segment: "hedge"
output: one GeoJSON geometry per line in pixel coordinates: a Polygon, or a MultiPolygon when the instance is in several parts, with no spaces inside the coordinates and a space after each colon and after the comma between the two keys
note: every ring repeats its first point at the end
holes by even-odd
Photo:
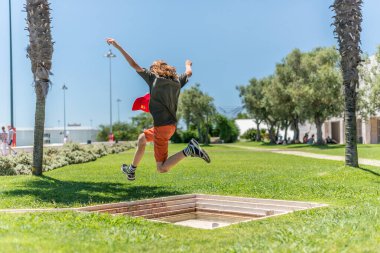
{"type": "MultiPolygon", "coordinates": [[[[74,143],[70,143],[58,148],[47,148],[44,150],[43,171],[47,171],[62,167],[67,165],[83,163],[93,161],[100,157],[110,154],[119,153],[130,149],[134,146],[130,143],[108,145],[102,144],[86,145],[82,145],[74,143]]],[[[21,152],[16,156],[0,156],[0,176],[23,175],[28,175],[32,174],[32,153],[21,152]]]]}

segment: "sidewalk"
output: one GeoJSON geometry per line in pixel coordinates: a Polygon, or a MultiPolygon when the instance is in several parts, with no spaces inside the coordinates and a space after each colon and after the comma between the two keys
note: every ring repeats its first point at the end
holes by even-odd
{"type": "MultiPolygon", "coordinates": [[[[345,158],[341,156],[337,156],[321,154],[317,154],[308,152],[298,151],[286,150],[276,149],[272,149],[251,147],[236,145],[223,145],[227,147],[232,147],[250,150],[260,152],[267,152],[280,154],[297,156],[306,157],[317,159],[329,160],[340,161],[345,161],[345,158]]],[[[368,159],[359,159],[359,164],[368,165],[373,166],[380,167],[380,160],[368,159]]]]}

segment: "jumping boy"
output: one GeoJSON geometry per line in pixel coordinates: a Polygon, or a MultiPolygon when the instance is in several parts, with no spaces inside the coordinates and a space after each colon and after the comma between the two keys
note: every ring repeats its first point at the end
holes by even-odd
{"type": "Polygon", "coordinates": [[[185,149],[173,155],[168,158],[168,144],[171,137],[174,133],[176,129],[176,125],[177,121],[176,114],[180,90],[188,82],[188,78],[192,75],[192,62],[189,60],[186,61],[186,72],[178,76],[175,68],[160,60],[153,62],[149,69],[141,68],[125,50],[113,39],[109,38],[106,43],[112,45],[120,51],[130,65],[145,81],[149,85],[150,95],[149,110],[152,115],[154,124],[152,128],[146,130],[138,136],[137,147],[133,161],[130,165],[122,164],[121,171],[127,175],[128,180],[135,180],[135,172],[143,156],[147,142],[154,142],[154,154],[158,173],[163,173],[167,172],[180,161],[189,156],[194,157],[198,157],[210,164],[210,159],[208,155],[193,138],[185,149]]]}

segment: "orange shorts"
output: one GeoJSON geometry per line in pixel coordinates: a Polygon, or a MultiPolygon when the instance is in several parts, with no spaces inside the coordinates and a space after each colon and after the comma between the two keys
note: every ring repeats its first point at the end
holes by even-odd
{"type": "Polygon", "coordinates": [[[164,125],[166,126],[162,126],[154,127],[143,131],[147,142],[153,142],[154,144],[154,154],[156,162],[163,162],[167,159],[168,155],[168,144],[171,137],[174,133],[176,129],[176,125],[164,125]]]}

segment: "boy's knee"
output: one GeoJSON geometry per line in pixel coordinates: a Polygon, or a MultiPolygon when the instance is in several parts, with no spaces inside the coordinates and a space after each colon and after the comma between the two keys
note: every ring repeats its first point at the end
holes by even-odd
{"type": "Polygon", "coordinates": [[[147,142],[146,141],[145,135],[144,134],[140,134],[138,138],[138,142],[137,143],[138,147],[145,147],[147,142]]]}
{"type": "Polygon", "coordinates": [[[163,164],[157,164],[157,169],[158,173],[165,173],[169,171],[163,164]]]}

